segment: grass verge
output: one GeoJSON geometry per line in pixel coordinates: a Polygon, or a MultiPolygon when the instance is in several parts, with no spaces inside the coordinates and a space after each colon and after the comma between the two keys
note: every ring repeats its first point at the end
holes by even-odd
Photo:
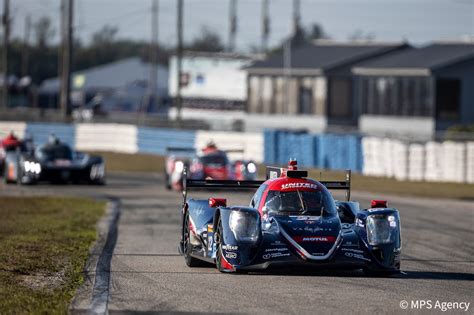
{"type": "MultiPolygon", "coordinates": [[[[354,190],[376,193],[385,193],[405,196],[406,195],[435,198],[450,198],[457,199],[474,200],[474,184],[445,183],[421,182],[398,181],[392,178],[386,178],[366,176],[359,174],[353,174],[352,181],[352,186],[354,190]]],[[[160,156],[143,154],[125,154],[119,153],[99,152],[105,157],[108,171],[130,171],[153,172],[163,172],[164,166],[164,158],[160,156]]],[[[324,180],[344,179],[344,171],[334,171],[311,169],[309,172],[311,178],[320,179],[320,172],[322,172],[324,180]]],[[[259,171],[261,178],[265,173],[264,168],[260,166],[259,171]]]]}
{"type": "MultiPolygon", "coordinates": [[[[451,183],[399,181],[393,178],[371,177],[353,173],[351,185],[353,190],[369,192],[374,193],[374,199],[376,193],[385,194],[383,193],[404,196],[408,195],[414,196],[432,198],[446,198],[468,200],[474,200],[474,185],[470,184],[451,183]]],[[[334,171],[329,171],[309,170],[309,176],[316,179],[320,179],[320,171],[324,180],[343,180],[346,172],[334,171]]]]}
{"type": "Polygon", "coordinates": [[[105,203],[88,199],[72,198],[28,197],[0,197],[0,312],[15,314],[34,313],[66,313],[70,302],[74,295],[76,290],[83,282],[83,270],[89,254],[89,248],[96,239],[96,223],[104,213],[105,203]]]}
{"type": "Polygon", "coordinates": [[[130,154],[110,152],[91,152],[91,154],[95,154],[100,155],[105,159],[107,171],[119,171],[142,172],[164,172],[164,157],[159,156],[150,154],[130,154]]]}

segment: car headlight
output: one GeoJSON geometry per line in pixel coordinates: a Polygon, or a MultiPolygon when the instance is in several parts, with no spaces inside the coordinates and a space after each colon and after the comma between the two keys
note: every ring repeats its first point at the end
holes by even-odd
{"type": "Polygon", "coordinates": [[[39,163],[30,161],[26,161],[23,163],[25,172],[30,172],[35,174],[39,174],[41,171],[41,166],[39,163]]]}
{"type": "Polygon", "coordinates": [[[183,171],[184,167],[184,163],[181,161],[177,161],[175,164],[175,172],[181,173],[183,171]]]}
{"type": "Polygon", "coordinates": [[[92,165],[90,173],[90,176],[91,180],[100,179],[104,177],[105,173],[105,167],[104,163],[99,163],[101,164],[96,164],[92,165]]]}
{"type": "Polygon", "coordinates": [[[33,172],[36,174],[40,174],[41,172],[41,167],[40,163],[34,163],[33,168],[33,172]]]}
{"type": "Polygon", "coordinates": [[[229,218],[229,226],[234,235],[236,240],[238,241],[255,243],[258,239],[259,232],[258,227],[258,220],[255,214],[250,212],[240,211],[232,211],[229,218]]]}
{"type": "Polygon", "coordinates": [[[249,173],[255,173],[257,170],[257,168],[255,164],[251,162],[247,164],[247,169],[249,173]]]}
{"type": "Polygon", "coordinates": [[[33,164],[29,161],[25,161],[24,164],[24,168],[25,172],[30,172],[31,170],[31,164],[33,164]]]}
{"type": "Polygon", "coordinates": [[[369,244],[373,246],[392,243],[396,241],[397,232],[398,228],[398,220],[395,215],[375,214],[367,217],[366,224],[367,237],[369,244]]]}

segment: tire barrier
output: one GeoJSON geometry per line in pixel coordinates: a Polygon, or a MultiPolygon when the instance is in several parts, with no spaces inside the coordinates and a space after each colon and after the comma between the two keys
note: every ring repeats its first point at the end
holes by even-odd
{"type": "Polygon", "coordinates": [[[193,131],[186,131],[163,128],[163,129],[144,127],[139,127],[138,130],[137,142],[138,152],[151,154],[166,155],[166,147],[188,147],[193,148],[196,140],[196,133],[193,131]]]}
{"type": "Polygon", "coordinates": [[[61,123],[28,123],[26,127],[26,133],[33,137],[34,142],[38,145],[48,142],[49,137],[53,134],[59,138],[62,142],[66,143],[72,147],[75,147],[75,128],[73,125],[61,123]]]}
{"type": "Polygon", "coordinates": [[[0,139],[6,136],[11,132],[14,132],[15,135],[21,138],[25,136],[26,129],[27,127],[27,123],[23,122],[11,122],[7,121],[9,122],[0,122],[0,139]]]}
{"type": "Polygon", "coordinates": [[[137,141],[138,131],[136,126],[123,124],[97,124],[85,123],[76,125],[76,150],[97,151],[106,151],[128,153],[134,153],[138,152],[137,141]]]}
{"type": "Polygon", "coordinates": [[[242,152],[229,154],[231,159],[249,159],[269,165],[286,165],[290,158],[298,159],[300,166],[334,170],[350,169],[371,176],[393,178],[401,180],[439,182],[474,183],[474,142],[456,142],[452,141],[438,142],[431,141],[424,143],[403,141],[396,139],[368,136],[313,133],[272,129],[267,129],[263,132],[248,133],[217,131],[192,131],[163,128],[140,127],[124,124],[89,123],[75,124],[47,123],[0,122],[0,139],[12,131],[20,137],[30,134],[37,144],[45,143],[51,133],[78,150],[95,151],[106,151],[128,153],[143,153],[165,155],[167,147],[192,147],[199,149],[212,140],[222,149],[242,150],[242,152]]]}
{"type": "Polygon", "coordinates": [[[264,155],[266,164],[271,164],[286,165],[289,159],[293,158],[298,160],[299,165],[306,167],[313,167],[338,170],[351,169],[360,173],[363,167],[361,137],[352,135],[344,136],[329,134],[311,134],[303,132],[299,132],[276,130],[264,130],[264,155]]]}

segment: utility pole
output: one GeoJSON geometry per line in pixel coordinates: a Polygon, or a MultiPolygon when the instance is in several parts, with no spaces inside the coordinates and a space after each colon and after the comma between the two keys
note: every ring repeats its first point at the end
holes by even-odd
{"type": "MultiPolygon", "coordinates": [[[[68,0],[60,0],[60,15],[59,36],[60,36],[59,40],[60,40],[58,47],[58,77],[61,84],[62,72],[63,44],[65,41],[65,28],[66,23],[65,19],[66,15],[65,11],[66,9],[66,1],[68,0]]],[[[60,95],[60,90],[59,93],[60,95]]]]}
{"type": "Polygon", "coordinates": [[[7,110],[8,104],[8,92],[9,58],[9,48],[10,26],[10,0],[4,0],[4,5],[2,21],[4,31],[3,46],[3,81],[2,106],[4,110],[7,110]]]}
{"type": "Polygon", "coordinates": [[[151,37],[149,50],[149,59],[150,69],[148,87],[148,94],[145,98],[145,106],[143,107],[144,115],[148,112],[149,107],[152,102],[157,102],[157,87],[158,65],[158,35],[159,27],[158,20],[159,4],[159,0],[152,0],[151,23],[151,37]]]}
{"type": "Polygon", "coordinates": [[[235,44],[237,31],[237,0],[230,0],[229,15],[229,36],[228,51],[232,52],[235,48],[235,44]]]}
{"type": "Polygon", "coordinates": [[[31,27],[31,16],[27,15],[25,19],[25,28],[23,44],[22,61],[22,76],[25,77],[29,75],[29,71],[28,67],[29,63],[29,46],[31,27]]]}
{"type": "Polygon", "coordinates": [[[297,33],[300,27],[301,19],[300,11],[301,7],[300,4],[300,0],[293,0],[293,35],[297,33]]]}
{"type": "Polygon", "coordinates": [[[266,52],[268,48],[268,40],[270,32],[270,27],[269,6],[269,0],[263,0],[262,5],[262,32],[261,45],[261,49],[262,53],[266,53],[266,52]]]}
{"type": "Polygon", "coordinates": [[[61,80],[61,84],[60,105],[62,113],[64,118],[69,118],[71,114],[71,100],[70,96],[71,92],[71,76],[73,53],[73,26],[74,4],[74,0],[67,0],[67,4],[63,9],[62,13],[67,15],[62,20],[66,22],[62,31],[64,35],[62,41],[61,80]]]}
{"type": "Polygon", "coordinates": [[[178,40],[177,47],[177,77],[178,75],[177,82],[176,107],[177,111],[177,120],[181,122],[182,100],[181,94],[182,78],[182,66],[183,44],[183,0],[177,0],[177,36],[178,40]]]}

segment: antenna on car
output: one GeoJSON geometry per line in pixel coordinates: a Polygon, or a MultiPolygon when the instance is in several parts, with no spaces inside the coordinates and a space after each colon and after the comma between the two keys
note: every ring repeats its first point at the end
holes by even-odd
{"type": "Polygon", "coordinates": [[[352,170],[348,169],[346,171],[346,184],[348,188],[346,191],[346,197],[347,201],[350,201],[351,179],[351,171],[352,170]]]}

